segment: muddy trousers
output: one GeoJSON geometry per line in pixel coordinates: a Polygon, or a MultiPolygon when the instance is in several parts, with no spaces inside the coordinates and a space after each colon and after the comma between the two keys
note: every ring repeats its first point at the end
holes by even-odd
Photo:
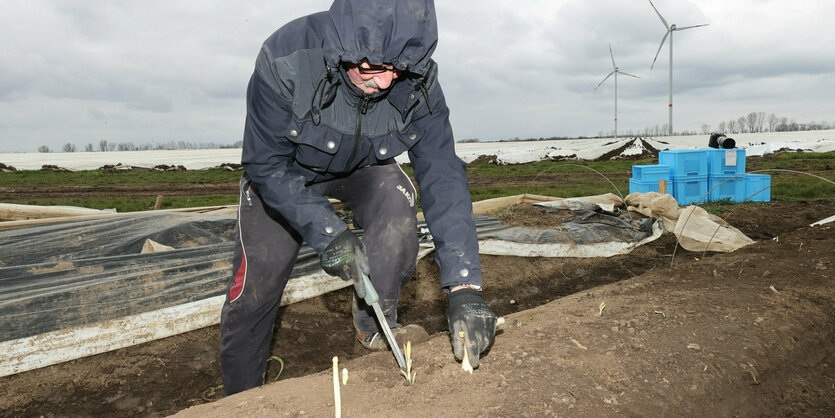
{"type": "MultiPolygon", "coordinates": [[[[279,213],[263,203],[255,187],[245,174],[242,178],[232,275],[228,285],[226,301],[222,308],[220,328],[220,354],[225,394],[229,395],[263,384],[279,304],[301,246],[302,238],[279,213]]],[[[380,303],[390,326],[398,326],[396,308],[400,293],[415,269],[418,246],[416,230],[416,192],[413,185],[396,163],[368,167],[358,170],[347,177],[310,186],[323,195],[340,199],[353,213],[353,222],[356,228],[364,228],[362,239],[368,254],[371,270],[370,278],[380,298],[380,303]]],[[[352,309],[355,327],[360,333],[381,332],[371,307],[355,297],[352,309]]]]}

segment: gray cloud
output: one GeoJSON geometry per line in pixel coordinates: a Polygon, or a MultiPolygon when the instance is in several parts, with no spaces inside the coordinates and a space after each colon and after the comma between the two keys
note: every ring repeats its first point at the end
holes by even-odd
{"type": "MultiPolygon", "coordinates": [[[[244,94],[260,43],[281,24],[307,13],[327,9],[330,0],[290,0],[279,2],[177,1],[149,0],[138,2],[35,0],[6,0],[0,22],[0,130],[0,151],[33,151],[42,143],[58,150],[65,141],[81,145],[102,139],[140,143],[185,140],[231,143],[240,139],[244,115],[244,94]]],[[[611,42],[619,68],[642,79],[619,78],[619,126],[623,131],[667,122],[668,49],[664,46],[653,71],[649,68],[665,29],[647,1],[587,0],[531,0],[523,2],[459,0],[437,2],[440,40],[436,55],[456,137],[490,140],[523,137],[592,135],[612,129],[613,87],[609,81],[595,92],[594,88],[611,69],[608,46],[611,42]]],[[[835,37],[826,18],[835,14],[835,3],[824,0],[801,0],[790,3],[774,0],[658,0],[654,3],[669,22],[684,25],[710,23],[707,27],[675,33],[675,128],[696,129],[704,122],[713,124],[756,110],[804,120],[833,120],[831,92],[835,86],[835,54],[829,53],[835,37]]]]}

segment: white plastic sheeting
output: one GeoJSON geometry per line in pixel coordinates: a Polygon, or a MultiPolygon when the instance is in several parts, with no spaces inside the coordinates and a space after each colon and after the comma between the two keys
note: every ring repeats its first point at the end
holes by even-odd
{"type": "Polygon", "coordinates": [[[25,205],[6,203],[0,203],[0,221],[9,221],[48,218],[71,216],[98,215],[102,214],[115,213],[115,210],[101,210],[70,206],[43,206],[25,205]]]}
{"type": "Polygon", "coordinates": [[[627,254],[639,246],[655,240],[664,234],[664,228],[657,222],[652,224],[652,233],[639,241],[620,241],[614,240],[594,243],[548,242],[526,243],[495,239],[479,240],[479,253],[491,255],[504,255],[526,257],[555,257],[578,258],[609,257],[622,254],[627,254]]]}
{"type": "Polygon", "coordinates": [[[661,219],[668,231],[672,231],[676,236],[680,245],[688,251],[705,251],[730,252],[755,242],[737,229],[726,223],[719,217],[710,214],[700,207],[691,205],[685,208],[680,208],[674,198],[668,194],[661,194],[654,192],[647,193],[632,193],[624,199],[629,206],[628,210],[661,219]]]}
{"type": "Polygon", "coordinates": [[[811,224],[810,226],[817,226],[824,225],[830,223],[835,222],[835,215],[829,217],[819,221],[811,224]]]}
{"type": "MultiPolygon", "coordinates": [[[[217,324],[224,299],[223,290],[231,268],[231,246],[229,231],[235,220],[228,215],[186,214],[158,211],[153,213],[94,215],[47,223],[13,223],[20,226],[0,229],[3,262],[0,266],[0,317],[7,321],[0,334],[6,336],[0,344],[0,376],[7,375],[142,343],[217,324]],[[175,247],[184,242],[203,244],[193,247],[141,254],[140,249],[149,239],[175,247]],[[94,246],[89,242],[76,242],[80,236],[90,241],[96,231],[101,232],[94,246]],[[57,253],[57,247],[67,250],[65,257],[57,253]],[[60,237],[70,238],[62,245],[60,237]],[[99,318],[91,322],[84,319],[90,317],[99,318]]],[[[475,211],[490,210],[518,203],[547,202],[544,207],[571,209],[571,219],[554,230],[507,227],[494,218],[475,215],[482,253],[534,257],[603,257],[627,253],[638,246],[658,238],[664,232],[661,223],[651,219],[638,221],[614,210],[621,200],[613,195],[566,199],[523,194],[474,204],[475,211]]],[[[309,249],[302,252],[281,303],[288,304],[349,286],[347,282],[328,276],[318,268],[318,258],[309,249]]],[[[432,252],[432,246],[422,242],[419,258],[432,252]]],[[[423,242],[428,240],[421,229],[418,233],[423,242]]]]}
{"type": "Polygon", "coordinates": [[[479,234],[479,252],[483,254],[531,257],[607,257],[628,253],[638,246],[659,238],[664,232],[663,227],[653,218],[641,220],[633,219],[629,213],[622,213],[616,208],[622,206],[622,200],[613,194],[567,199],[533,204],[543,208],[548,212],[564,215],[560,224],[545,228],[519,227],[507,227],[479,234]]]}
{"type": "MultiPolygon", "coordinates": [[[[53,165],[74,170],[87,170],[120,163],[126,165],[151,168],[160,165],[182,165],[188,169],[199,169],[219,166],[224,163],[240,163],[241,149],[212,149],[208,150],[168,150],[101,152],[51,153],[0,153],[0,162],[21,170],[38,170],[43,165],[53,165]]],[[[466,143],[456,143],[456,153],[467,163],[482,155],[496,155],[499,161],[510,164],[573,156],[579,159],[592,160],[632,142],[634,138],[626,138],[615,141],[611,138],[575,139],[539,141],[466,143]]],[[[761,155],[782,149],[803,150],[818,152],[835,151],[835,130],[741,134],[732,135],[739,147],[746,148],[748,156],[761,155]]],[[[644,138],[646,142],[658,150],[702,148],[707,146],[709,135],[644,138]]],[[[409,162],[406,153],[395,157],[399,163],[409,162]]],[[[641,151],[636,148],[628,148],[622,154],[628,155],[641,151]]]]}

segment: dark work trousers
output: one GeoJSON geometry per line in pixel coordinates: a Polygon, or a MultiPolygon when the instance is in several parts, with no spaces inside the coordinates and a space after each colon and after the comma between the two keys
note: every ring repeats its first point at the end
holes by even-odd
{"type": "MultiPolygon", "coordinates": [[[[263,384],[275,321],[283,291],[291,273],[303,239],[279,213],[263,203],[256,189],[245,174],[242,178],[232,276],[229,282],[226,301],[222,307],[220,330],[220,352],[225,394],[229,395],[263,384]]],[[[392,159],[390,164],[362,168],[343,178],[310,186],[323,195],[338,199],[353,212],[354,227],[364,228],[362,241],[366,247],[371,269],[370,278],[380,298],[380,304],[391,327],[398,326],[396,308],[400,293],[415,269],[418,246],[416,230],[416,192],[409,179],[392,159]]],[[[356,329],[360,332],[381,332],[371,307],[355,297],[352,309],[356,329]]]]}

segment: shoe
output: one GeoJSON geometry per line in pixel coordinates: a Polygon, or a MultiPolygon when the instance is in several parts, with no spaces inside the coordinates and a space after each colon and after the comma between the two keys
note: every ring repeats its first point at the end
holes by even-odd
{"type": "MultiPolygon", "coordinates": [[[[402,347],[409,341],[414,344],[429,340],[429,335],[424,328],[416,324],[411,324],[401,327],[393,328],[392,332],[398,345],[402,347]]],[[[385,335],[379,332],[363,333],[357,331],[357,338],[364,348],[373,351],[384,351],[389,349],[385,335]]]]}

